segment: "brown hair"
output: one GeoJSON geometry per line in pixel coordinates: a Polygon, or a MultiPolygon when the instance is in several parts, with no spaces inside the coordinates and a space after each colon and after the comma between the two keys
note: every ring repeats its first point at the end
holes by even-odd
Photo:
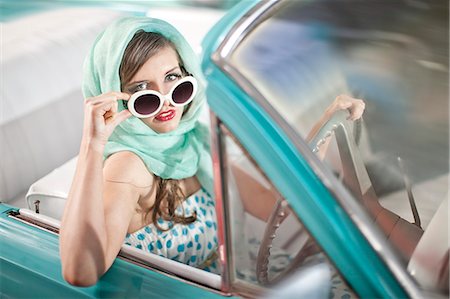
{"type": "MultiPolygon", "coordinates": [[[[160,34],[152,32],[146,32],[141,30],[136,33],[126,47],[119,70],[120,81],[122,91],[138,71],[145,63],[145,62],[159,51],[167,47],[172,47],[178,53],[174,44],[167,38],[160,34]]],[[[161,230],[167,230],[171,228],[162,229],[156,221],[158,217],[177,223],[187,224],[196,221],[196,215],[185,217],[183,212],[181,216],[174,213],[176,209],[185,200],[185,196],[180,187],[178,180],[170,179],[163,179],[155,175],[155,184],[157,184],[157,189],[155,203],[153,207],[153,211],[148,210],[144,217],[147,217],[152,211],[152,220],[155,226],[161,230]]],[[[180,56],[178,54],[178,58],[181,70],[186,73],[180,56]]]]}

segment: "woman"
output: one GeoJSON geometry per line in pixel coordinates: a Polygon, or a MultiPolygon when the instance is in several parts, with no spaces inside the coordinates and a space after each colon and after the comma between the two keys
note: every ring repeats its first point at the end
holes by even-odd
{"type": "Polygon", "coordinates": [[[202,268],[214,268],[215,249],[217,245],[214,203],[210,197],[212,182],[207,130],[197,120],[205,100],[203,80],[195,54],[181,35],[171,26],[163,21],[147,18],[124,18],[115,22],[102,33],[93,46],[84,68],[83,91],[86,98],[84,129],[76,171],[62,219],[60,235],[60,251],[64,278],[71,284],[82,286],[92,285],[110,267],[124,242],[154,253],[202,268]],[[130,99],[130,95],[141,89],[150,89],[165,95],[183,78],[192,73],[198,84],[196,95],[188,106],[174,107],[167,99],[156,115],[140,119],[133,117],[128,109],[124,109],[123,103],[130,99]]]}
{"type": "MultiPolygon", "coordinates": [[[[212,173],[208,139],[208,130],[197,121],[205,100],[204,93],[204,81],[195,54],[181,35],[170,25],[160,20],[142,17],[121,19],[113,23],[98,37],[84,65],[83,91],[85,96],[85,119],[82,139],[76,172],[69,194],[62,220],[60,232],[60,249],[63,276],[71,284],[81,286],[91,286],[109,269],[124,242],[141,249],[207,270],[217,271],[216,258],[216,221],[212,191],[212,173]],[[131,117],[130,110],[136,112],[133,107],[128,107],[142,90],[149,90],[164,102],[156,114],[141,118],[131,117]],[[178,83],[193,79],[199,86],[189,105],[181,106],[171,100],[178,83]]],[[[334,102],[329,113],[339,109],[351,109],[353,118],[359,117],[361,102],[347,97],[334,102]]],[[[258,217],[265,219],[273,206],[267,204],[267,209],[258,213],[258,217]]]]}

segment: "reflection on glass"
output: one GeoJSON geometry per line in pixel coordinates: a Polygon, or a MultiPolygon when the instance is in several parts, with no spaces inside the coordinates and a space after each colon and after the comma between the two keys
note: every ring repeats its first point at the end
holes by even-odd
{"type": "MultiPolygon", "coordinates": [[[[232,263],[231,268],[233,284],[245,289],[257,290],[261,287],[273,286],[285,276],[292,275],[302,280],[296,281],[296,285],[303,290],[301,294],[319,298],[333,297],[338,298],[342,296],[349,298],[355,298],[354,294],[342,279],[295,215],[290,209],[287,203],[257,166],[247,153],[225,127],[221,126],[221,132],[223,137],[225,169],[228,210],[230,211],[227,221],[230,226],[230,232],[232,263]],[[314,283],[310,282],[314,276],[314,283]]],[[[275,286],[275,290],[281,291],[281,287],[275,286]]]]}
{"type": "MultiPolygon", "coordinates": [[[[233,55],[230,63],[256,87],[275,110],[304,138],[326,108],[339,93],[365,99],[366,107],[362,122],[357,124],[339,124],[338,128],[319,138],[329,138],[332,144],[324,161],[366,209],[397,250],[407,266],[417,259],[416,249],[419,243],[430,242],[421,235],[433,235],[437,244],[443,244],[444,251],[439,252],[440,272],[448,275],[448,230],[438,233],[432,228],[427,230],[443,200],[448,198],[449,166],[449,150],[448,1],[292,1],[257,28],[242,42],[233,55]]],[[[424,287],[448,294],[448,283],[431,285],[418,278],[424,287]]],[[[429,265],[423,262],[421,268],[424,272],[429,265]]],[[[437,255],[428,251],[428,258],[437,255]]],[[[328,133],[325,128],[320,134],[328,133]]],[[[438,277],[434,281],[444,280],[438,277]]],[[[311,144],[312,149],[318,144],[311,144]]]]}

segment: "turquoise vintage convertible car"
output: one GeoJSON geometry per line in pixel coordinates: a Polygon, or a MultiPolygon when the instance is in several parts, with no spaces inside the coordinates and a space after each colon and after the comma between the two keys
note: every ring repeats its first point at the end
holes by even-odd
{"type": "Polygon", "coordinates": [[[243,1],[232,8],[208,33],[202,43],[202,66],[208,81],[208,98],[218,222],[219,257],[223,273],[217,275],[124,245],[112,268],[96,285],[86,288],[73,287],[62,279],[58,247],[58,226],[66,192],[42,192],[38,185],[62,179],[69,183],[74,165],[72,160],[32,185],[26,197],[28,208],[17,208],[6,203],[0,204],[0,293],[4,298],[82,298],[86,297],[125,298],[207,298],[232,297],[295,298],[409,298],[449,297],[449,235],[448,220],[449,152],[448,1],[271,1],[243,1]],[[337,113],[311,138],[306,139],[308,132],[330,103],[342,93],[365,99],[366,110],[362,121],[351,122],[344,111],[337,113]],[[248,205],[261,206],[269,204],[255,186],[263,186],[277,196],[269,219],[263,221],[245,211],[248,205]],[[242,193],[254,195],[255,202],[241,202],[242,193]],[[324,157],[317,154],[326,143],[330,147],[324,157]],[[243,182],[244,175],[253,179],[243,182]]]}

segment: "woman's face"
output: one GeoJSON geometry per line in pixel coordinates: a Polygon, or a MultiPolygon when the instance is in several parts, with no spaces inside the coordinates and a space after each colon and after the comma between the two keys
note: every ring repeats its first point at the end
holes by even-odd
{"type": "MultiPolygon", "coordinates": [[[[147,60],[143,66],[138,71],[126,86],[126,90],[132,93],[136,92],[145,88],[157,91],[165,96],[177,81],[182,78],[183,74],[179,66],[178,56],[175,50],[171,47],[167,46],[147,60]]],[[[174,107],[166,100],[162,109],[157,115],[151,117],[140,119],[147,125],[156,132],[161,133],[165,133],[174,130],[178,127],[180,120],[182,116],[184,107],[174,107]]]]}

